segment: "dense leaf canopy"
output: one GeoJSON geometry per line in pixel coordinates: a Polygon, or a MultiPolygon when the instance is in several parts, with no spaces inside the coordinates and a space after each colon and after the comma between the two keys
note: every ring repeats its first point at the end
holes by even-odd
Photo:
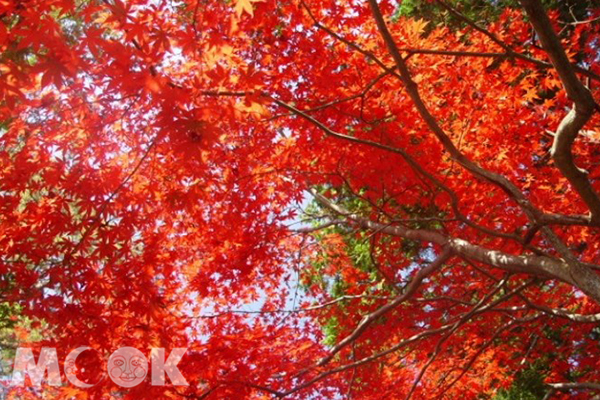
{"type": "Polygon", "coordinates": [[[365,0],[0,0],[0,346],[56,347],[61,359],[75,347],[93,347],[80,357],[79,376],[94,387],[10,387],[13,398],[216,399],[523,399],[589,399],[600,392],[600,111],[600,5],[595,1],[365,0]],[[152,347],[188,349],[179,366],[190,386],[152,386],[150,380],[125,391],[103,375],[103,361],[120,346],[133,346],[148,354],[152,347]]]}

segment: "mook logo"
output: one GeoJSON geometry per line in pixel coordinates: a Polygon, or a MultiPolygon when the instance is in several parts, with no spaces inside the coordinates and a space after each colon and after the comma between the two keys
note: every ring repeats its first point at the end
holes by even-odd
{"type": "MultiPolygon", "coordinates": [[[[187,350],[186,348],[174,348],[165,361],[165,348],[152,348],[150,353],[151,367],[144,353],[133,347],[121,347],[111,354],[106,364],[106,372],[111,380],[116,384],[125,388],[131,388],[140,384],[151,370],[151,381],[153,386],[165,386],[165,375],[169,377],[172,384],[178,386],[188,386],[187,382],[177,367],[179,362],[187,350]]],[[[47,370],[47,384],[51,386],[61,386],[62,382],[56,348],[41,348],[37,364],[31,348],[17,348],[11,382],[11,386],[23,386],[27,374],[32,385],[40,388],[44,377],[47,370]]],[[[69,382],[75,386],[82,388],[90,388],[98,382],[93,384],[81,381],[77,376],[77,357],[86,350],[94,350],[90,347],[80,347],[68,353],[64,363],[64,373],[69,382]]]]}
{"type": "Polygon", "coordinates": [[[139,350],[131,347],[124,347],[113,353],[109,359],[108,363],[109,375],[111,379],[114,382],[123,387],[132,387],[136,386],[143,381],[147,374],[148,366],[147,360],[139,350]]]}

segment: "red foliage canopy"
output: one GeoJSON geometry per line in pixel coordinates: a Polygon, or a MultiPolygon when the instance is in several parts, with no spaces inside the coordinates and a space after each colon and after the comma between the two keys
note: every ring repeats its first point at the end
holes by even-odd
{"type": "MultiPolygon", "coordinates": [[[[45,387],[52,398],[116,398],[265,399],[413,399],[490,398],[510,386],[518,372],[536,368],[552,398],[589,398],[600,389],[598,326],[600,307],[600,130],[598,117],[600,8],[585,7],[585,20],[563,21],[557,11],[546,12],[539,0],[522,0],[513,7],[488,5],[499,13],[477,22],[442,0],[422,5],[438,10],[425,19],[403,14],[394,2],[260,0],[0,0],[0,279],[0,301],[16,306],[26,324],[18,329],[20,345],[56,347],[62,356],[78,346],[92,346],[101,359],[125,344],[147,352],[151,347],[189,348],[179,367],[190,386],[152,386],[149,381],[124,392],[105,377],[90,389],[45,387]],[[32,329],[44,339],[33,340],[32,329]]],[[[12,389],[14,395],[32,399],[39,395],[28,387],[12,389]]]]}

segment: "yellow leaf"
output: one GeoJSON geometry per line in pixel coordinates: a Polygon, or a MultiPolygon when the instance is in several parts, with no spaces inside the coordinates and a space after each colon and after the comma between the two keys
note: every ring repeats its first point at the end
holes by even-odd
{"type": "Polygon", "coordinates": [[[244,12],[246,12],[251,16],[253,16],[253,8],[252,3],[261,2],[265,0],[236,0],[235,12],[239,18],[244,12]]]}

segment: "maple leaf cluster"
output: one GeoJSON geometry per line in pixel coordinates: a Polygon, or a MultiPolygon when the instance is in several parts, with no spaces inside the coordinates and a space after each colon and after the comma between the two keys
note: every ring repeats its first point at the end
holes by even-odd
{"type": "Polygon", "coordinates": [[[227,399],[502,399],[514,396],[591,399],[600,392],[600,186],[599,65],[600,7],[593,2],[567,5],[531,0],[492,2],[479,1],[193,0],[0,0],[0,312],[14,346],[57,348],[60,358],[82,345],[95,349],[80,358],[79,377],[95,385],[85,388],[24,385],[8,389],[10,398],[227,399]],[[115,349],[130,345],[149,355],[151,348],[188,348],[179,366],[189,386],[141,384],[125,391],[103,375],[102,364],[115,349]]]}

